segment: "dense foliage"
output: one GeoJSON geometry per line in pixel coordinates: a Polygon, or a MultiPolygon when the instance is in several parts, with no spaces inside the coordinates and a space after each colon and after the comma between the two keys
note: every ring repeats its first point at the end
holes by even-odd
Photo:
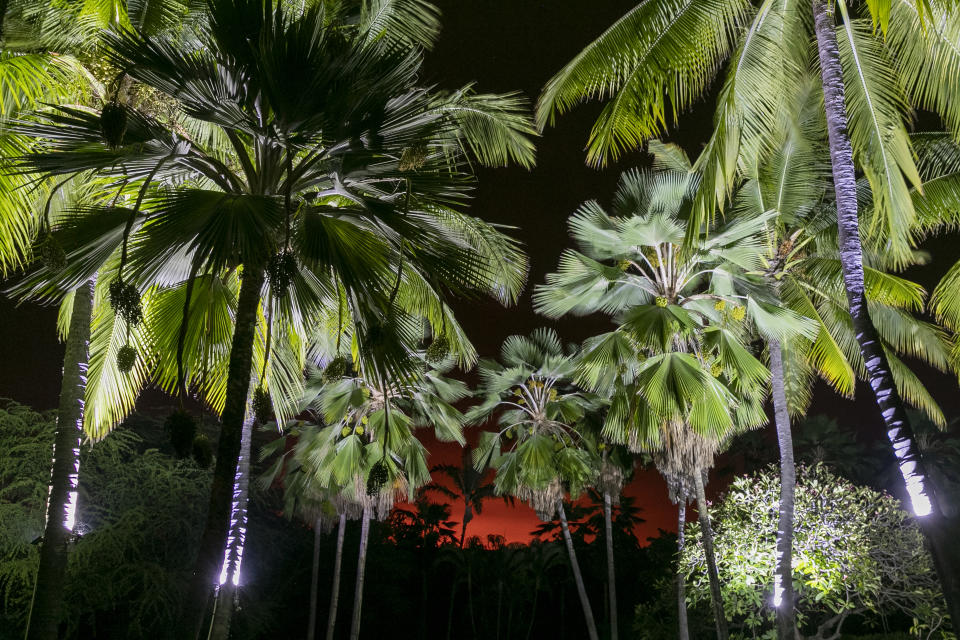
{"type": "MultiPolygon", "coordinates": [[[[812,638],[831,637],[849,617],[868,617],[875,626],[905,615],[914,622],[915,630],[924,638],[942,638],[945,612],[937,579],[918,527],[894,499],[869,488],[853,485],[821,466],[798,468],[793,566],[800,628],[812,638]]],[[[772,468],[758,474],[735,479],[713,510],[717,559],[723,579],[723,594],[727,615],[745,637],[772,637],[773,610],[770,589],[775,559],[775,539],[780,480],[772,468]]],[[[680,561],[690,583],[689,595],[693,603],[709,598],[708,588],[702,572],[703,554],[699,544],[688,545],[680,561]]],[[[695,543],[700,535],[698,524],[690,523],[687,534],[695,543]]]]}

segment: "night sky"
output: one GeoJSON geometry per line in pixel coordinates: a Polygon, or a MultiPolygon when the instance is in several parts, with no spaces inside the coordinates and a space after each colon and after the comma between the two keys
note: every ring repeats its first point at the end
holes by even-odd
{"type": "MultiPolygon", "coordinates": [[[[528,290],[516,306],[506,309],[490,301],[454,304],[461,321],[482,355],[495,356],[503,339],[512,334],[528,332],[548,322],[533,312],[529,290],[556,266],[560,252],[569,245],[565,221],[584,200],[595,198],[608,204],[622,171],[648,162],[642,151],[625,157],[615,166],[598,172],[585,166],[583,150],[591,124],[601,107],[591,103],[562,118],[537,141],[538,161],[533,172],[519,169],[481,170],[471,213],[489,221],[519,227],[513,233],[524,243],[532,261],[528,290]]],[[[607,0],[603,2],[524,0],[435,0],[443,12],[443,32],[435,49],[427,55],[424,82],[452,90],[473,81],[480,92],[523,91],[533,104],[543,84],[588,43],[637,2],[633,0],[607,0]]],[[[56,343],[56,309],[25,306],[15,309],[5,298],[0,303],[0,397],[9,397],[40,409],[56,407],[63,347],[56,343]]],[[[822,387],[816,395],[811,413],[828,413],[856,429],[862,438],[882,438],[881,422],[868,388],[859,389],[855,403],[837,398],[822,387]]],[[[642,540],[660,528],[676,530],[674,510],[667,500],[665,485],[654,471],[639,471],[626,493],[637,496],[647,522],[638,531],[642,540]]],[[[469,535],[503,534],[511,541],[525,540],[538,521],[527,507],[510,508],[492,500],[470,526],[469,535]]],[[[666,137],[681,144],[693,158],[709,135],[713,107],[708,100],[683,117],[678,134],[666,137]]],[[[929,288],[959,255],[955,242],[939,240],[927,247],[936,263],[908,274],[929,288]]],[[[955,379],[927,371],[921,375],[949,418],[960,415],[960,400],[955,379]]],[[[571,318],[553,324],[565,340],[578,341],[608,328],[605,318],[571,318]]],[[[424,438],[433,462],[460,463],[458,449],[424,438]]],[[[463,509],[455,504],[452,517],[459,521],[463,509]]]]}

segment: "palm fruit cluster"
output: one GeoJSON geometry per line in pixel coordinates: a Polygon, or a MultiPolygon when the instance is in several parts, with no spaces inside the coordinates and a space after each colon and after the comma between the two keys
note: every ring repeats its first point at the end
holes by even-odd
{"type": "Polygon", "coordinates": [[[142,320],[143,316],[140,295],[137,289],[134,285],[123,282],[122,278],[117,278],[109,285],[109,296],[110,304],[115,313],[124,319],[131,326],[137,326],[142,320]]]}
{"type": "Polygon", "coordinates": [[[668,299],[662,296],[657,296],[655,300],[655,303],[657,306],[662,308],[667,306],[668,304],[668,299]]]}
{"type": "Polygon", "coordinates": [[[213,450],[212,443],[206,435],[202,434],[198,434],[194,439],[192,445],[192,457],[199,467],[204,468],[208,468],[211,464],[213,460],[213,450]]]}
{"type": "Polygon", "coordinates": [[[329,383],[342,378],[346,375],[348,367],[348,362],[346,358],[342,356],[337,356],[330,361],[321,374],[321,378],[324,383],[329,383]]]}
{"type": "Polygon", "coordinates": [[[262,424],[269,422],[273,417],[273,409],[271,397],[269,392],[264,386],[259,386],[254,393],[252,401],[252,407],[255,419],[262,424]]]}
{"type": "Polygon", "coordinates": [[[721,299],[721,300],[716,301],[714,305],[714,309],[718,311],[723,311],[726,307],[726,301],[721,299]]]}
{"type": "Polygon", "coordinates": [[[127,127],[127,115],[125,107],[116,100],[112,100],[104,105],[101,111],[100,118],[100,124],[101,132],[105,140],[110,147],[115,148],[122,146],[127,127]]]}
{"type": "Polygon", "coordinates": [[[710,371],[712,376],[716,378],[720,376],[723,372],[723,366],[719,362],[715,362],[711,367],[710,371]]]}
{"type": "Polygon", "coordinates": [[[419,142],[414,145],[403,149],[398,165],[399,171],[407,171],[416,170],[420,168],[425,164],[428,153],[426,143],[419,142]]]}
{"type": "Polygon", "coordinates": [[[442,363],[450,351],[450,343],[448,338],[444,335],[440,335],[433,340],[426,350],[425,357],[428,363],[436,365],[442,363]]]}
{"type": "Polygon", "coordinates": [[[164,424],[164,428],[176,453],[177,457],[184,458],[192,454],[197,433],[197,423],[193,416],[184,410],[176,410],[166,417],[164,424]]]}
{"type": "Polygon", "coordinates": [[[297,263],[294,254],[290,251],[285,250],[272,257],[268,263],[266,270],[268,281],[272,290],[277,297],[283,297],[286,293],[297,271],[297,263]]]}
{"type": "Polygon", "coordinates": [[[125,374],[130,372],[133,368],[136,362],[138,353],[135,348],[127,344],[118,349],[116,359],[117,366],[120,372],[125,374]]]}
{"type": "Polygon", "coordinates": [[[36,251],[43,265],[52,272],[61,272],[67,265],[66,255],[62,247],[53,236],[48,231],[39,241],[36,247],[36,251]]]}
{"type": "Polygon", "coordinates": [[[366,490],[367,495],[372,497],[378,495],[386,484],[389,478],[388,470],[385,463],[381,460],[374,464],[369,473],[367,481],[366,490]]]}
{"type": "Polygon", "coordinates": [[[746,314],[745,308],[741,306],[736,306],[732,309],[731,314],[732,318],[738,322],[744,321],[746,314]]]}

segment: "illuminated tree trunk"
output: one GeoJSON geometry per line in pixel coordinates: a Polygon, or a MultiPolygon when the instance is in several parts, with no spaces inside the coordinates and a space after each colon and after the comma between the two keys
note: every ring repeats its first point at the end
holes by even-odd
{"type": "Polygon", "coordinates": [[[714,616],[718,640],[727,640],[728,634],[720,584],[713,543],[713,533],[706,500],[702,474],[699,469],[692,473],[696,490],[698,519],[701,526],[703,543],[710,585],[711,600],[714,616]]]}
{"type": "Polygon", "coordinates": [[[563,534],[567,549],[580,601],[582,606],[589,637],[592,640],[599,640],[598,634],[594,619],[582,576],[577,559],[563,505],[561,500],[557,500],[557,508],[561,523],[563,534]]]}
{"type": "Polygon", "coordinates": [[[685,596],[685,577],[681,568],[680,561],[684,548],[684,531],[686,520],[686,497],[683,495],[678,503],[678,536],[677,545],[678,547],[676,580],[677,586],[678,622],[678,632],[679,640],[689,640],[689,629],[687,611],[685,596]]]}
{"type": "Polygon", "coordinates": [[[777,436],[780,453],[780,473],[781,487],[776,548],[776,564],[774,578],[774,604],[777,608],[777,640],[794,640],[796,633],[796,620],[794,606],[794,593],[792,581],[792,551],[794,522],[796,474],[790,421],[784,385],[785,373],[780,342],[776,340],[770,340],[768,345],[772,379],[772,395],[777,436]]]}
{"type": "MultiPolygon", "coordinates": [[[[346,517],[345,513],[340,513],[339,519],[333,576],[327,626],[326,640],[333,640],[336,624],[342,562],[346,523],[346,517]]],[[[312,640],[312,636],[307,640],[312,640]]]]}
{"type": "Polygon", "coordinates": [[[309,616],[306,640],[314,640],[316,627],[317,615],[317,608],[319,573],[320,549],[320,545],[322,537],[322,519],[318,517],[315,521],[314,526],[314,540],[312,562],[309,616]]]}
{"type": "Polygon", "coordinates": [[[227,640],[235,604],[246,535],[252,431],[255,420],[250,414],[244,422],[241,440],[241,449],[234,487],[234,494],[230,527],[219,582],[219,586],[209,638],[211,640],[227,640]]]}
{"type": "Polygon", "coordinates": [[[905,490],[922,531],[930,545],[951,618],[960,621],[960,552],[953,531],[939,508],[933,488],[925,474],[921,458],[901,399],[897,391],[884,350],[869,315],[865,292],[861,243],[859,233],[855,170],[851,143],[849,138],[844,84],[836,35],[836,17],[825,0],[813,0],[812,4],[821,72],[837,208],[839,246],[845,288],[854,330],[863,358],[869,383],[881,412],[887,434],[904,481],[905,490]]]}
{"type": "Polygon", "coordinates": [[[81,439],[94,285],[92,280],[81,285],[75,292],[66,346],[54,444],[52,472],[46,511],[46,520],[35,587],[29,615],[26,640],[57,640],[60,619],[67,561],[67,546],[73,531],[77,502],[77,487],[79,467],[79,451],[81,439]]]}
{"type": "Polygon", "coordinates": [[[208,604],[219,574],[230,526],[234,484],[241,447],[242,434],[253,363],[253,348],[261,289],[264,282],[264,268],[245,264],[239,295],[229,363],[225,402],[218,444],[208,512],[199,550],[186,600],[182,622],[184,629],[181,638],[197,638],[203,626],[208,604]]]}
{"type": "Polygon", "coordinates": [[[604,514],[605,524],[608,579],[609,588],[610,610],[611,640],[618,640],[618,624],[617,601],[615,575],[615,566],[613,542],[612,511],[612,500],[609,492],[604,490],[604,514]]]}
{"type": "Polygon", "coordinates": [[[350,636],[350,640],[358,640],[361,620],[362,603],[366,557],[369,534],[369,528],[371,516],[371,507],[364,506],[362,514],[361,534],[357,568],[352,620],[350,636]]]}

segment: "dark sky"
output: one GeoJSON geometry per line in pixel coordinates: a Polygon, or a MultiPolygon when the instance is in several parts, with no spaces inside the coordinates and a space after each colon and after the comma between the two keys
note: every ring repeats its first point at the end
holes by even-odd
{"type": "MultiPolygon", "coordinates": [[[[471,213],[487,220],[519,227],[514,234],[524,242],[531,259],[530,287],[517,305],[507,310],[490,301],[457,305],[458,315],[482,355],[495,355],[505,336],[527,332],[547,323],[531,309],[530,288],[555,267],[561,250],[569,245],[565,221],[584,200],[593,198],[609,203],[620,173],[647,160],[641,152],[626,156],[616,166],[600,171],[585,167],[583,148],[598,107],[594,103],[563,117],[538,140],[538,164],[533,172],[519,169],[483,170],[471,213]]],[[[443,31],[437,47],[427,55],[425,81],[451,90],[473,81],[480,92],[523,91],[533,103],[546,80],[634,4],[636,0],[608,0],[599,2],[526,0],[435,0],[443,12],[443,31]]],[[[56,406],[62,350],[55,341],[55,311],[24,306],[14,311],[9,301],[1,300],[0,315],[0,397],[8,396],[42,409],[56,406]]],[[[828,413],[855,427],[864,438],[882,437],[880,421],[868,389],[862,388],[855,403],[841,400],[820,388],[812,411],[828,413]]],[[[640,530],[642,536],[655,535],[658,528],[675,529],[673,510],[666,499],[665,486],[654,471],[642,471],[627,491],[639,497],[647,523],[640,530]]],[[[524,540],[537,519],[528,508],[510,509],[492,501],[471,525],[471,534],[502,533],[510,540],[524,540]]],[[[669,138],[680,143],[694,157],[709,134],[713,106],[705,102],[682,119],[682,126],[669,138]]],[[[960,414],[960,401],[955,380],[927,372],[923,377],[950,417],[960,414]]],[[[934,266],[916,271],[915,276],[928,287],[960,255],[952,242],[933,243],[934,266]]],[[[577,341],[608,328],[604,318],[574,318],[553,324],[566,340],[577,341]]],[[[439,446],[428,438],[426,444],[434,454],[432,462],[459,462],[459,453],[448,445],[439,446]]],[[[458,520],[462,512],[456,505],[452,515],[458,520]]]]}

